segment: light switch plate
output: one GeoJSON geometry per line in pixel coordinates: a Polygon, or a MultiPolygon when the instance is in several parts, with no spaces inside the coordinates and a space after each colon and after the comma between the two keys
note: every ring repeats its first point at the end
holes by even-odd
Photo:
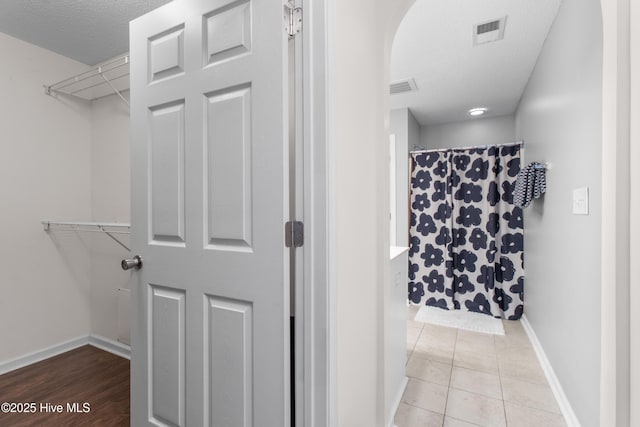
{"type": "Polygon", "coordinates": [[[403,276],[402,272],[397,272],[395,273],[394,282],[395,286],[398,286],[404,281],[402,280],[403,276]]]}
{"type": "Polygon", "coordinates": [[[573,190],[573,214],[580,215],[589,215],[589,194],[588,187],[581,187],[573,190]]]}

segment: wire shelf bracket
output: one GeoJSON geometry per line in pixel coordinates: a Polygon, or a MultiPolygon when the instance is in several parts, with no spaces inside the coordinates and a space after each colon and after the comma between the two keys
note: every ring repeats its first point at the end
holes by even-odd
{"type": "Polygon", "coordinates": [[[126,250],[130,252],[130,248],[121,241],[116,235],[130,235],[130,224],[118,223],[77,222],[58,222],[43,220],[41,222],[46,232],[57,231],[91,232],[104,233],[126,250]]]}

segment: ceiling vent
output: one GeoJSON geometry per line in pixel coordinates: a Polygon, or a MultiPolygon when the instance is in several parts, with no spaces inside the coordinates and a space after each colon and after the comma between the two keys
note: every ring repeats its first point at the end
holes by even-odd
{"type": "Polygon", "coordinates": [[[408,79],[400,80],[393,82],[391,82],[390,87],[390,94],[397,94],[406,92],[417,91],[417,86],[413,77],[408,79]]]}
{"type": "Polygon", "coordinates": [[[474,41],[474,45],[477,45],[497,41],[503,39],[505,26],[507,17],[505,15],[504,17],[481,23],[474,25],[473,31],[474,41]]]}

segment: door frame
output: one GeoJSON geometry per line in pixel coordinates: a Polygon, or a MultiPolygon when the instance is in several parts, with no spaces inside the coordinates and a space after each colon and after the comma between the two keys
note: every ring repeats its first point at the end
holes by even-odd
{"type": "MultiPolygon", "coordinates": [[[[640,251],[640,246],[631,242],[640,242],[640,225],[631,224],[630,218],[640,218],[640,170],[630,167],[631,161],[640,162],[640,146],[630,144],[640,138],[640,122],[630,118],[640,116],[640,28],[630,28],[630,19],[640,24],[640,7],[630,5],[630,0],[600,0],[603,19],[603,102],[602,189],[602,201],[601,294],[601,350],[600,425],[628,425],[630,417],[637,424],[640,420],[640,408],[631,406],[629,402],[640,399],[640,366],[634,360],[640,360],[640,279],[631,272],[632,261],[640,251]],[[631,66],[635,72],[632,78],[630,71],[631,66]]],[[[337,425],[337,391],[336,346],[337,342],[335,262],[331,254],[336,242],[332,206],[337,184],[331,180],[334,157],[334,126],[331,114],[336,98],[333,70],[335,46],[334,33],[337,9],[336,0],[300,0],[304,11],[303,63],[304,179],[304,218],[307,237],[305,245],[303,290],[305,294],[305,405],[308,409],[304,426],[337,425]]],[[[378,2],[370,7],[382,7],[378,2]]]]}
{"type": "Polygon", "coordinates": [[[335,384],[335,363],[331,363],[331,355],[335,346],[331,339],[335,340],[335,317],[330,314],[335,305],[331,300],[329,275],[331,271],[328,252],[329,243],[328,180],[329,162],[327,138],[330,133],[329,116],[327,109],[330,84],[326,73],[328,54],[328,13],[326,0],[295,0],[295,6],[303,8],[303,24],[301,33],[296,38],[295,46],[296,66],[296,140],[302,143],[302,201],[296,199],[296,205],[302,204],[302,220],[304,224],[305,240],[296,262],[296,317],[302,321],[296,321],[296,393],[296,425],[307,427],[317,427],[333,425],[330,421],[330,398],[336,394],[331,384],[335,384]],[[300,375],[304,380],[299,382],[300,375]]]}
{"type": "MultiPolygon", "coordinates": [[[[632,282],[637,289],[638,279],[632,273],[631,254],[636,251],[630,240],[631,232],[638,234],[637,226],[631,224],[630,219],[640,214],[636,197],[631,190],[638,184],[637,171],[634,175],[635,182],[631,181],[630,155],[638,157],[637,148],[631,149],[631,77],[630,48],[631,34],[629,13],[631,1],[627,0],[610,1],[601,0],[603,23],[603,130],[602,157],[602,215],[601,234],[602,238],[601,257],[601,324],[600,425],[628,426],[632,410],[637,414],[638,408],[632,409],[630,398],[630,374],[638,368],[631,368],[630,349],[630,332],[631,308],[635,303],[636,314],[639,307],[637,295],[630,293],[632,282]]],[[[634,82],[640,83],[636,75],[634,82]]],[[[637,123],[633,130],[637,133],[637,123]]]]}
{"type": "MultiPolygon", "coordinates": [[[[631,165],[640,165],[640,4],[633,1],[630,5],[630,72],[630,159],[631,165]]],[[[640,278],[634,274],[630,274],[630,396],[630,402],[640,402],[640,278]]],[[[630,218],[640,218],[640,170],[637,166],[630,168],[630,218]]],[[[640,259],[640,224],[630,220],[630,260],[640,259]]],[[[640,425],[640,406],[631,404],[630,425],[640,425]]]]}

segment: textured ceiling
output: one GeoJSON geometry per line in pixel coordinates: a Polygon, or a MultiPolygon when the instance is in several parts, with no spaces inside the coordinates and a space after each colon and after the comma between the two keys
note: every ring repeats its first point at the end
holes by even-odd
{"type": "Polygon", "coordinates": [[[484,117],[505,115],[514,113],[539,55],[540,51],[559,8],[561,0],[458,0],[454,1],[436,0],[417,0],[401,24],[394,41],[391,59],[391,81],[414,77],[419,91],[391,96],[391,108],[409,107],[421,125],[444,123],[471,119],[466,113],[471,107],[488,107],[488,112],[484,117]],[[506,16],[507,20],[503,40],[473,47],[473,25],[506,16]]]}
{"type": "Polygon", "coordinates": [[[88,65],[93,65],[129,51],[129,21],[170,1],[171,0],[0,0],[0,31],[14,37],[50,50],[88,65]]]}

